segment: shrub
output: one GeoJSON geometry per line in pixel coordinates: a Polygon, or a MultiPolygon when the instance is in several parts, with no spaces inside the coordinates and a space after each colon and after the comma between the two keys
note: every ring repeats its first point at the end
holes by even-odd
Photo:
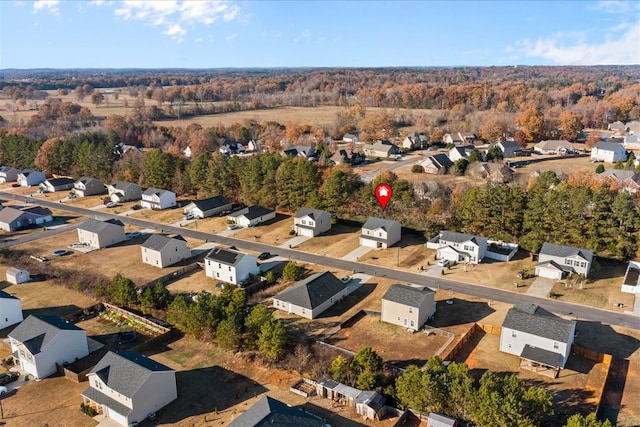
{"type": "Polygon", "coordinates": [[[424,171],[424,167],[418,164],[414,164],[411,169],[411,172],[414,173],[423,173],[424,171]]]}
{"type": "Polygon", "coordinates": [[[93,417],[98,414],[97,413],[96,409],[90,406],[83,403],[81,403],[80,406],[80,411],[89,416],[93,417]]]}
{"type": "Polygon", "coordinates": [[[602,173],[606,170],[605,169],[604,165],[600,164],[596,167],[595,172],[598,174],[602,173]]]}

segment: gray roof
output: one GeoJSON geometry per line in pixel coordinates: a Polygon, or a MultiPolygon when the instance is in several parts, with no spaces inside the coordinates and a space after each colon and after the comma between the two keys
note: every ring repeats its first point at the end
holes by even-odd
{"type": "Polygon", "coordinates": [[[18,209],[17,209],[10,207],[6,207],[0,211],[0,222],[3,223],[9,224],[17,219],[21,216],[24,215],[24,212],[18,209]]]}
{"type": "Polygon", "coordinates": [[[338,393],[356,400],[362,391],[358,389],[335,381],[327,378],[325,378],[318,381],[318,384],[328,389],[334,390],[338,393]]]}
{"type": "Polygon", "coordinates": [[[156,195],[160,196],[165,193],[169,192],[169,190],[154,188],[151,187],[147,189],[141,194],[146,195],[156,195]]]}
{"type": "Polygon", "coordinates": [[[91,218],[89,218],[77,227],[79,230],[83,230],[94,233],[99,233],[105,229],[112,226],[117,226],[124,227],[124,224],[120,220],[114,219],[110,219],[105,221],[101,221],[91,218]]]}
{"type": "Polygon", "coordinates": [[[83,176],[75,182],[83,183],[86,186],[91,183],[94,182],[98,183],[99,185],[103,185],[103,182],[100,180],[95,178],[83,176]]]}
{"type": "Polygon", "coordinates": [[[622,148],[623,152],[625,150],[622,144],[616,142],[601,140],[596,143],[595,147],[599,150],[613,151],[617,151],[622,148]]]}
{"type": "Polygon", "coordinates": [[[539,348],[531,346],[528,344],[526,344],[521,352],[520,357],[532,361],[537,362],[550,367],[558,368],[563,366],[563,361],[564,357],[562,354],[539,348]]]}
{"type": "Polygon", "coordinates": [[[640,286],[640,269],[638,269],[634,263],[630,262],[628,265],[623,281],[623,284],[629,286],[640,286]]]}
{"type": "Polygon", "coordinates": [[[34,355],[38,353],[62,330],[84,331],[73,324],[65,322],[63,319],[54,316],[36,315],[30,315],[13,330],[9,335],[11,338],[24,344],[30,352],[34,355]]]}
{"type": "Polygon", "coordinates": [[[0,290],[0,299],[12,299],[19,300],[19,298],[4,291],[0,290]]]}
{"type": "Polygon", "coordinates": [[[204,212],[214,209],[223,207],[223,206],[232,204],[223,196],[216,196],[206,199],[200,200],[196,200],[192,202],[197,208],[204,212]]]}
{"type": "Polygon", "coordinates": [[[445,230],[440,232],[440,239],[448,242],[463,243],[468,241],[472,241],[478,245],[477,236],[470,234],[448,231],[445,230]]]}
{"type": "Polygon", "coordinates": [[[520,149],[520,146],[518,142],[514,141],[501,141],[499,144],[504,148],[520,149]]]}
{"type": "Polygon", "coordinates": [[[160,251],[171,242],[174,240],[178,240],[185,241],[185,240],[182,236],[178,235],[170,237],[166,235],[160,234],[153,234],[144,241],[141,246],[145,248],[153,250],[160,251]]]}
{"type": "Polygon", "coordinates": [[[243,257],[248,255],[244,253],[230,249],[225,249],[216,247],[207,254],[206,259],[212,260],[226,265],[237,265],[243,257]]]}
{"type": "Polygon", "coordinates": [[[250,220],[258,218],[265,215],[273,213],[273,211],[267,208],[262,207],[257,205],[254,205],[247,208],[231,214],[228,216],[237,217],[243,216],[250,220]]]}
{"type": "Polygon", "coordinates": [[[264,396],[245,412],[229,424],[229,427],[264,427],[268,426],[277,427],[287,427],[291,426],[302,427],[322,427],[326,424],[321,418],[297,408],[293,408],[279,401],[268,396],[264,396]]]}
{"type": "Polygon", "coordinates": [[[397,148],[394,144],[388,145],[390,144],[385,144],[381,142],[377,142],[373,144],[368,144],[364,145],[363,150],[378,151],[380,151],[388,153],[396,147],[397,148]]]}
{"type": "Polygon", "coordinates": [[[375,230],[381,228],[388,230],[392,228],[396,224],[401,225],[395,221],[391,220],[373,217],[369,217],[361,229],[375,230]]]}
{"type": "Polygon", "coordinates": [[[131,186],[140,187],[138,184],[125,182],[123,181],[117,181],[110,185],[116,189],[124,191],[127,188],[131,186]]]}
{"type": "Polygon", "coordinates": [[[456,424],[456,419],[432,412],[428,417],[428,425],[435,427],[454,427],[456,424]]]}
{"type": "Polygon", "coordinates": [[[295,216],[295,218],[302,218],[308,216],[313,219],[317,220],[320,216],[324,214],[328,214],[328,212],[322,210],[316,209],[312,209],[307,207],[303,207],[298,210],[298,211],[295,216]]]}
{"type": "Polygon", "coordinates": [[[325,302],[337,294],[345,289],[348,286],[330,272],[323,272],[314,274],[276,295],[275,299],[288,302],[297,306],[312,310],[325,302]]]}
{"type": "Polygon", "coordinates": [[[453,164],[453,163],[447,155],[442,153],[440,154],[436,154],[432,156],[430,156],[438,162],[441,166],[448,168],[454,165],[453,164]]]}
{"type": "Polygon", "coordinates": [[[50,209],[39,206],[33,206],[23,209],[22,211],[33,215],[42,216],[48,216],[52,215],[52,213],[50,209]]]}
{"type": "Polygon", "coordinates": [[[365,405],[375,410],[376,412],[383,408],[384,404],[386,401],[385,397],[375,391],[366,390],[361,392],[356,399],[356,403],[360,403],[365,405]]]}
{"type": "Polygon", "coordinates": [[[545,241],[540,251],[540,255],[546,255],[560,257],[564,257],[579,256],[586,260],[586,261],[591,262],[593,258],[593,253],[591,250],[580,248],[568,246],[553,244],[545,241]]]}
{"type": "Polygon", "coordinates": [[[637,174],[634,170],[626,169],[608,169],[598,175],[601,177],[612,177],[620,181],[623,181],[628,179],[632,179],[636,178],[637,174]]]}
{"type": "Polygon", "coordinates": [[[125,396],[131,398],[137,389],[151,376],[152,372],[173,370],[164,365],[133,351],[121,351],[117,352],[109,351],[95,366],[90,373],[98,376],[108,387],[125,396]]]}
{"type": "Polygon", "coordinates": [[[97,403],[101,405],[106,405],[108,408],[123,416],[128,416],[133,410],[133,408],[130,408],[110,397],[106,395],[100,391],[92,387],[89,387],[83,391],[82,395],[92,401],[97,403]]]}
{"type": "Polygon", "coordinates": [[[571,342],[574,329],[575,321],[569,320],[565,320],[542,308],[535,304],[520,304],[511,308],[508,312],[503,323],[504,327],[557,341],[567,343],[571,342]]]}
{"type": "Polygon", "coordinates": [[[421,306],[425,300],[429,295],[434,294],[434,291],[426,287],[415,287],[398,284],[393,284],[389,288],[382,298],[384,300],[390,301],[417,308],[421,306]]]}

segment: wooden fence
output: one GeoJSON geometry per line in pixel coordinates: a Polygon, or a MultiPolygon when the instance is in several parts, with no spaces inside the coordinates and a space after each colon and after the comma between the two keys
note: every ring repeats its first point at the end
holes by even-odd
{"type": "Polygon", "coordinates": [[[592,361],[596,363],[603,363],[604,374],[598,377],[597,376],[597,381],[589,382],[590,388],[595,390],[594,395],[592,399],[596,407],[595,413],[599,411],[602,401],[602,397],[611,366],[612,360],[612,355],[594,351],[575,344],[573,344],[571,350],[572,353],[576,355],[592,361]]]}
{"type": "Polygon", "coordinates": [[[479,323],[476,323],[476,326],[486,333],[492,335],[500,335],[502,327],[500,326],[483,324],[479,323]]]}
{"type": "Polygon", "coordinates": [[[465,345],[471,340],[480,329],[476,323],[470,329],[461,336],[459,341],[446,353],[443,352],[440,356],[441,360],[450,361],[454,359],[465,345]]]}
{"type": "MultiPolygon", "coordinates": [[[[177,270],[145,283],[139,286],[140,291],[148,287],[155,286],[155,284],[159,282],[165,285],[201,267],[197,262],[193,262],[177,270]]],[[[191,257],[194,258],[199,258],[203,256],[199,255],[198,257],[191,257]]]]}
{"type": "Polygon", "coordinates": [[[157,334],[162,335],[170,331],[171,328],[163,326],[147,318],[132,312],[123,308],[118,307],[107,303],[103,303],[106,311],[113,312],[125,318],[136,322],[142,324],[146,328],[151,331],[157,334]]]}

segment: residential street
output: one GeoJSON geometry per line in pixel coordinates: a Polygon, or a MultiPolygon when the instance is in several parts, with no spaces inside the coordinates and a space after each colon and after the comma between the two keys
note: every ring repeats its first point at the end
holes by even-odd
{"type": "Polygon", "coordinates": [[[486,287],[448,280],[436,277],[425,277],[425,275],[396,270],[319,255],[306,253],[293,249],[283,248],[265,244],[216,235],[199,231],[162,224],[158,224],[143,220],[104,212],[97,213],[91,210],[8,193],[0,192],[0,197],[34,203],[41,206],[63,210],[76,214],[91,217],[106,218],[116,218],[125,223],[143,228],[153,229],[217,243],[228,245],[233,245],[241,249],[249,249],[258,252],[269,252],[285,257],[296,260],[369,275],[389,278],[401,282],[411,283],[429,286],[434,289],[444,289],[459,293],[512,304],[527,303],[535,303],[548,310],[559,314],[568,315],[577,319],[599,322],[606,324],[616,325],[640,330],[640,317],[601,309],[563,302],[486,287]]]}

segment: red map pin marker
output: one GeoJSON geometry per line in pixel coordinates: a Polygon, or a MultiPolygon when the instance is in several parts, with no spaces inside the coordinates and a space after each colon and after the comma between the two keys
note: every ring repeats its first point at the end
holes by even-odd
{"type": "Polygon", "coordinates": [[[383,183],[378,185],[375,189],[375,195],[381,206],[383,210],[384,210],[391,199],[393,192],[391,186],[385,183],[383,183]]]}

